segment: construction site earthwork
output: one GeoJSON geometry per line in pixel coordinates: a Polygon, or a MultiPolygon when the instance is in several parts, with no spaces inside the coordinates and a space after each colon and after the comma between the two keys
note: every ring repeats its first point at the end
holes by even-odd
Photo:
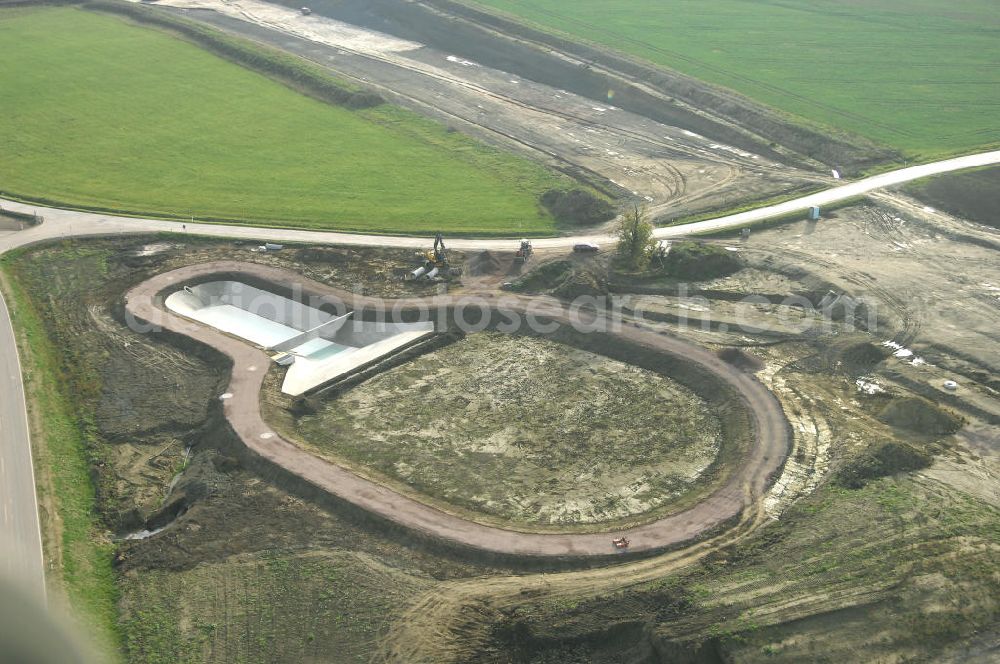
{"type": "MultiPolygon", "coordinates": [[[[349,187],[295,209],[240,213],[253,193],[226,199],[226,180],[192,211],[168,190],[187,166],[150,183],[151,198],[85,196],[86,172],[43,190],[0,172],[0,277],[22,367],[48,604],[72,616],[67,632],[104,662],[494,662],[499,663],[968,662],[1000,657],[1000,460],[1000,216],[1000,155],[977,168],[882,186],[877,179],[906,165],[906,149],[791,117],[732,91],[471,2],[320,1],[309,7],[249,0],[166,0],[138,3],[102,0],[81,4],[0,3],[0,24],[42,31],[77,22],[173,44],[347,117],[408,146],[367,167],[388,183],[369,199],[349,187]],[[510,190],[530,213],[490,218],[488,197],[510,190]],[[652,225],[641,260],[627,260],[628,219],[652,225]],[[434,220],[434,196],[467,202],[474,213],[434,220]],[[442,160],[431,174],[393,173],[413,153],[442,160]],[[429,191],[427,201],[395,196],[413,174],[429,191]],[[811,198],[871,179],[861,194],[811,198]]],[[[289,200],[299,195],[294,183],[310,165],[288,162],[289,200]]],[[[214,171],[192,164],[192,179],[213,187],[214,171]]],[[[143,166],[126,163],[112,177],[140,176],[143,166]]]]}

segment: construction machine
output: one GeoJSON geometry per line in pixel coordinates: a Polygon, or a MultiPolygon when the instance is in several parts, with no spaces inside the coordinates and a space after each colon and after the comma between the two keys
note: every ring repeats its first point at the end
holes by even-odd
{"type": "Polygon", "coordinates": [[[514,263],[518,265],[523,265],[531,257],[533,250],[531,241],[527,239],[521,239],[520,246],[515,255],[514,263]]]}
{"type": "Polygon", "coordinates": [[[440,277],[456,276],[462,273],[460,269],[450,267],[442,234],[437,234],[432,249],[426,252],[422,265],[409,273],[409,280],[426,279],[434,279],[440,277]]]}
{"type": "Polygon", "coordinates": [[[436,235],[432,250],[428,251],[426,256],[429,262],[433,262],[436,267],[443,268],[448,265],[446,251],[442,235],[440,233],[436,235]]]}

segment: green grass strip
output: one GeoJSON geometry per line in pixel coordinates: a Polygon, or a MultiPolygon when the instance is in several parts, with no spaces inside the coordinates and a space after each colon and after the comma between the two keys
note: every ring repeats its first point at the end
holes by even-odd
{"type": "MultiPolygon", "coordinates": [[[[84,423],[81,419],[80,410],[67,390],[68,384],[59,351],[46,331],[47,327],[12,266],[11,255],[6,255],[0,267],[5,277],[6,297],[25,367],[26,393],[39,431],[32,430],[36,475],[51,478],[50,495],[43,497],[56,506],[60,540],[57,546],[61,553],[61,566],[53,577],[51,567],[48,573],[49,586],[61,585],[83,634],[104,653],[103,661],[115,661],[120,641],[117,606],[118,594],[112,563],[113,546],[107,538],[96,511],[95,489],[91,481],[84,423]]],[[[41,494],[48,490],[42,482],[37,488],[41,494]]],[[[46,550],[47,563],[54,552],[46,550]]],[[[53,515],[42,516],[52,520],[53,515]]]]}

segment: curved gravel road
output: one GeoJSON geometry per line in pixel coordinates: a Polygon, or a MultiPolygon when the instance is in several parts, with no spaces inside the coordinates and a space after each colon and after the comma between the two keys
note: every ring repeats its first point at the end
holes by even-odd
{"type": "MultiPolygon", "coordinates": [[[[228,279],[241,275],[285,285],[300,285],[303,293],[321,295],[355,308],[379,306],[380,300],[358,296],[307,279],[287,270],[246,263],[224,261],[193,265],[157,275],[128,291],[126,309],[137,319],[189,337],[219,350],[234,362],[228,392],[234,396],[224,401],[224,415],[248,449],[325,491],[388,520],[428,535],[469,547],[508,555],[578,557],[614,555],[609,533],[577,534],[526,533],[479,524],[428,506],[316,456],[281,438],[265,423],[260,411],[260,392],[271,360],[261,349],[163,309],[161,293],[182,283],[223,275],[228,279]]],[[[756,435],[752,446],[725,484],[691,509],[616,534],[625,534],[631,541],[631,553],[664,549],[695,538],[724,524],[760,498],[774,473],[781,468],[789,448],[790,434],[782,409],[773,394],[750,375],[726,363],[707,350],[677,338],[626,325],[612,335],[697,363],[737,391],[748,406],[756,435]]],[[[568,325],[572,320],[566,307],[550,298],[503,297],[503,308],[521,314],[528,312],[568,325]]],[[[430,299],[392,300],[393,304],[442,306],[461,300],[462,296],[441,296],[430,299]]]]}

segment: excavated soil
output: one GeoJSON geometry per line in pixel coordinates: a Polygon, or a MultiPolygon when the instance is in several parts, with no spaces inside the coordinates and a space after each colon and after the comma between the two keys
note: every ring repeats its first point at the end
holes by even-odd
{"type": "Polygon", "coordinates": [[[482,332],[381,374],[332,399],[324,400],[315,414],[302,417],[295,423],[295,436],[314,449],[362,465],[441,500],[514,522],[555,525],[599,523],[639,515],[665,506],[697,486],[718,455],[722,437],[721,424],[710,405],[688,389],[662,375],[545,339],[482,332]]]}
{"type": "MultiPolygon", "coordinates": [[[[947,215],[898,194],[879,194],[869,203],[838,211],[838,218],[814,223],[800,222],[756,233],[742,245],[742,254],[755,266],[799,276],[800,283],[810,283],[814,297],[829,293],[849,295],[868,306],[870,328],[866,341],[887,357],[878,367],[884,387],[899,386],[963,414],[994,425],[1000,421],[1000,407],[993,382],[1000,369],[997,359],[1000,289],[1000,263],[996,259],[1000,237],[995,229],[947,215]],[[947,380],[957,381],[961,387],[954,393],[942,387],[947,380]]],[[[860,359],[859,367],[874,366],[878,354],[862,347],[835,360],[850,364],[860,359]]],[[[837,324],[834,329],[844,335],[865,330],[837,324]]]]}
{"type": "Polygon", "coordinates": [[[1000,166],[968,172],[945,174],[923,182],[915,183],[905,187],[905,191],[929,206],[966,219],[994,227],[1000,227],[1000,170],[1000,166]]]}
{"type": "Polygon", "coordinates": [[[854,143],[798,126],[749,100],[663,68],[657,68],[590,45],[576,43],[452,0],[433,0],[422,3],[396,3],[385,0],[351,0],[333,3],[322,0],[313,7],[321,13],[428,45],[448,53],[606,103],[609,90],[614,90],[615,105],[667,125],[676,126],[772,159],[815,160],[841,164],[851,172],[892,156],[858,138],[854,143]],[[793,157],[772,151],[774,142],[798,153],[793,157]]]}
{"type": "Polygon", "coordinates": [[[472,257],[466,264],[466,270],[469,276],[494,275],[500,273],[503,269],[503,263],[491,251],[486,250],[472,257]]]}
{"type": "Polygon", "coordinates": [[[962,420],[953,414],[937,407],[925,399],[909,397],[892,399],[879,413],[879,419],[890,425],[923,435],[935,436],[955,433],[962,426],[962,420]]]}

